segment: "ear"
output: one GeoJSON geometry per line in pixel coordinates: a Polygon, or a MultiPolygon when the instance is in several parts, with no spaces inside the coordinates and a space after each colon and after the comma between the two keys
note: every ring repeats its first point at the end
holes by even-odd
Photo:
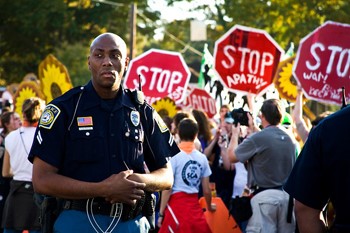
{"type": "Polygon", "coordinates": [[[126,71],[128,67],[129,61],[130,61],[129,57],[126,57],[125,60],[125,70],[123,71],[126,71]]]}
{"type": "Polygon", "coordinates": [[[91,70],[90,63],[90,54],[87,58],[88,64],[88,69],[91,70]]]}

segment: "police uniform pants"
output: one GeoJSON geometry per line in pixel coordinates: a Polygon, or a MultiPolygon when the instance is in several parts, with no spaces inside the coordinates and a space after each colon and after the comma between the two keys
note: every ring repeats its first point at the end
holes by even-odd
{"type": "MultiPolygon", "coordinates": [[[[63,210],[59,216],[54,225],[54,233],[75,233],[79,232],[90,233],[97,233],[105,232],[114,218],[109,216],[96,214],[94,217],[99,226],[94,228],[90,222],[86,212],[82,211],[72,210],[63,210]]],[[[150,229],[150,225],[146,218],[140,215],[134,219],[124,222],[120,220],[116,226],[113,231],[107,231],[110,233],[122,232],[123,233],[148,233],[150,229]]]]}
{"type": "Polygon", "coordinates": [[[295,233],[295,221],[294,212],[293,214],[291,223],[287,222],[288,205],[289,201],[289,194],[281,190],[273,189],[269,189],[256,194],[251,200],[252,210],[253,214],[249,220],[246,229],[246,233],[295,233]]]}

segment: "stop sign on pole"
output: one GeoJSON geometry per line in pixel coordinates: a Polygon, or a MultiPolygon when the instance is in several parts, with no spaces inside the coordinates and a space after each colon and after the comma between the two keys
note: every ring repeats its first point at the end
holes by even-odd
{"type": "Polygon", "coordinates": [[[236,25],[215,42],[214,55],[215,64],[214,65],[215,70],[220,77],[225,86],[232,92],[240,92],[258,94],[263,92],[272,84],[273,78],[279,63],[281,57],[284,53],[283,49],[280,47],[268,33],[262,30],[247,27],[238,25],[236,25]]]}
{"type": "Polygon", "coordinates": [[[216,102],[215,100],[206,90],[198,88],[193,88],[188,96],[186,100],[186,105],[184,106],[189,106],[195,109],[201,110],[205,112],[209,118],[213,118],[213,117],[216,113],[216,102]]]}
{"type": "Polygon", "coordinates": [[[347,99],[350,98],[350,25],[329,21],[316,29],[301,40],[298,50],[293,71],[294,75],[303,88],[304,93],[307,98],[326,103],[341,105],[342,103],[342,87],[344,87],[347,94],[347,99]]]}
{"type": "Polygon", "coordinates": [[[165,97],[169,97],[179,104],[185,97],[185,91],[190,79],[190,71],[180,53],[167,51],[163,50],[151,49],[137,57],[130,62],[124,83],[125,87],[131,89],[135,89],[139,88],[139,74],[140,76],[141,85],[147,102],[150,104],[159,99],[165,97]]]}

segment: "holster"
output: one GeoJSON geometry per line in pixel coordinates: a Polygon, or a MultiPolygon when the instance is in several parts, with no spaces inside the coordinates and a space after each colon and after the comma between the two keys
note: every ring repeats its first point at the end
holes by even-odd
{"type": "Polygon", "coordinates": [[[145,195],[138,201],[137,201],[136,205],[132,206],[125,204],[123,204],[123,212],[121,217],[122,221],[127,221],[133,219],[142,213],[142,215],[146,217],[150,225],[151,229],[155,229],[155,211],[156,199],[154,194],[149,192],[145,192],[145,195]]]}
{"type": "Polygon", "coordinates": [[[151,230],[154,230],[155,228],[155,214],[156,200],[156,196],[152,193],[146,192],[145,197],[145,203],[143,208],[142,211],[143,216],[145,216],[150,224],[151,230]]]}
{"type": "Polygon", "coordinates": [[[39,220],[41,225],[41,232],[44,233],[53,233],[53,227],[56,220],[60,212],[60,208],[59,201],[57,198],[49,196],[45,196],[37,194],[35,194],[35,200],[38,205],[39,205],[40,209],[40,216],[39,220]]]}
{"type": "Polygon", "coordinates": [[[124,203],[123,205],[123,209],[121,219],[123,221],[127,221],[135,218],[140,214],[142,213],[142,209],[144,205],[145,201],[145,196],[144,196],[139,200],[137,201],[135,205],[132,206],[124,203]]]}

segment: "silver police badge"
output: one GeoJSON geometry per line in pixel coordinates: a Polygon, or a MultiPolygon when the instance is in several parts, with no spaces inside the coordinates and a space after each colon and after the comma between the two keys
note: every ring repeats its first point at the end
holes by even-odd
{"type": "Polygon", "coordinates": [[[140,122],[140,115],[138,111],[131,111],[130,115],[130,119],[132,123],[134,126],[138,126],[140,122]]]}

